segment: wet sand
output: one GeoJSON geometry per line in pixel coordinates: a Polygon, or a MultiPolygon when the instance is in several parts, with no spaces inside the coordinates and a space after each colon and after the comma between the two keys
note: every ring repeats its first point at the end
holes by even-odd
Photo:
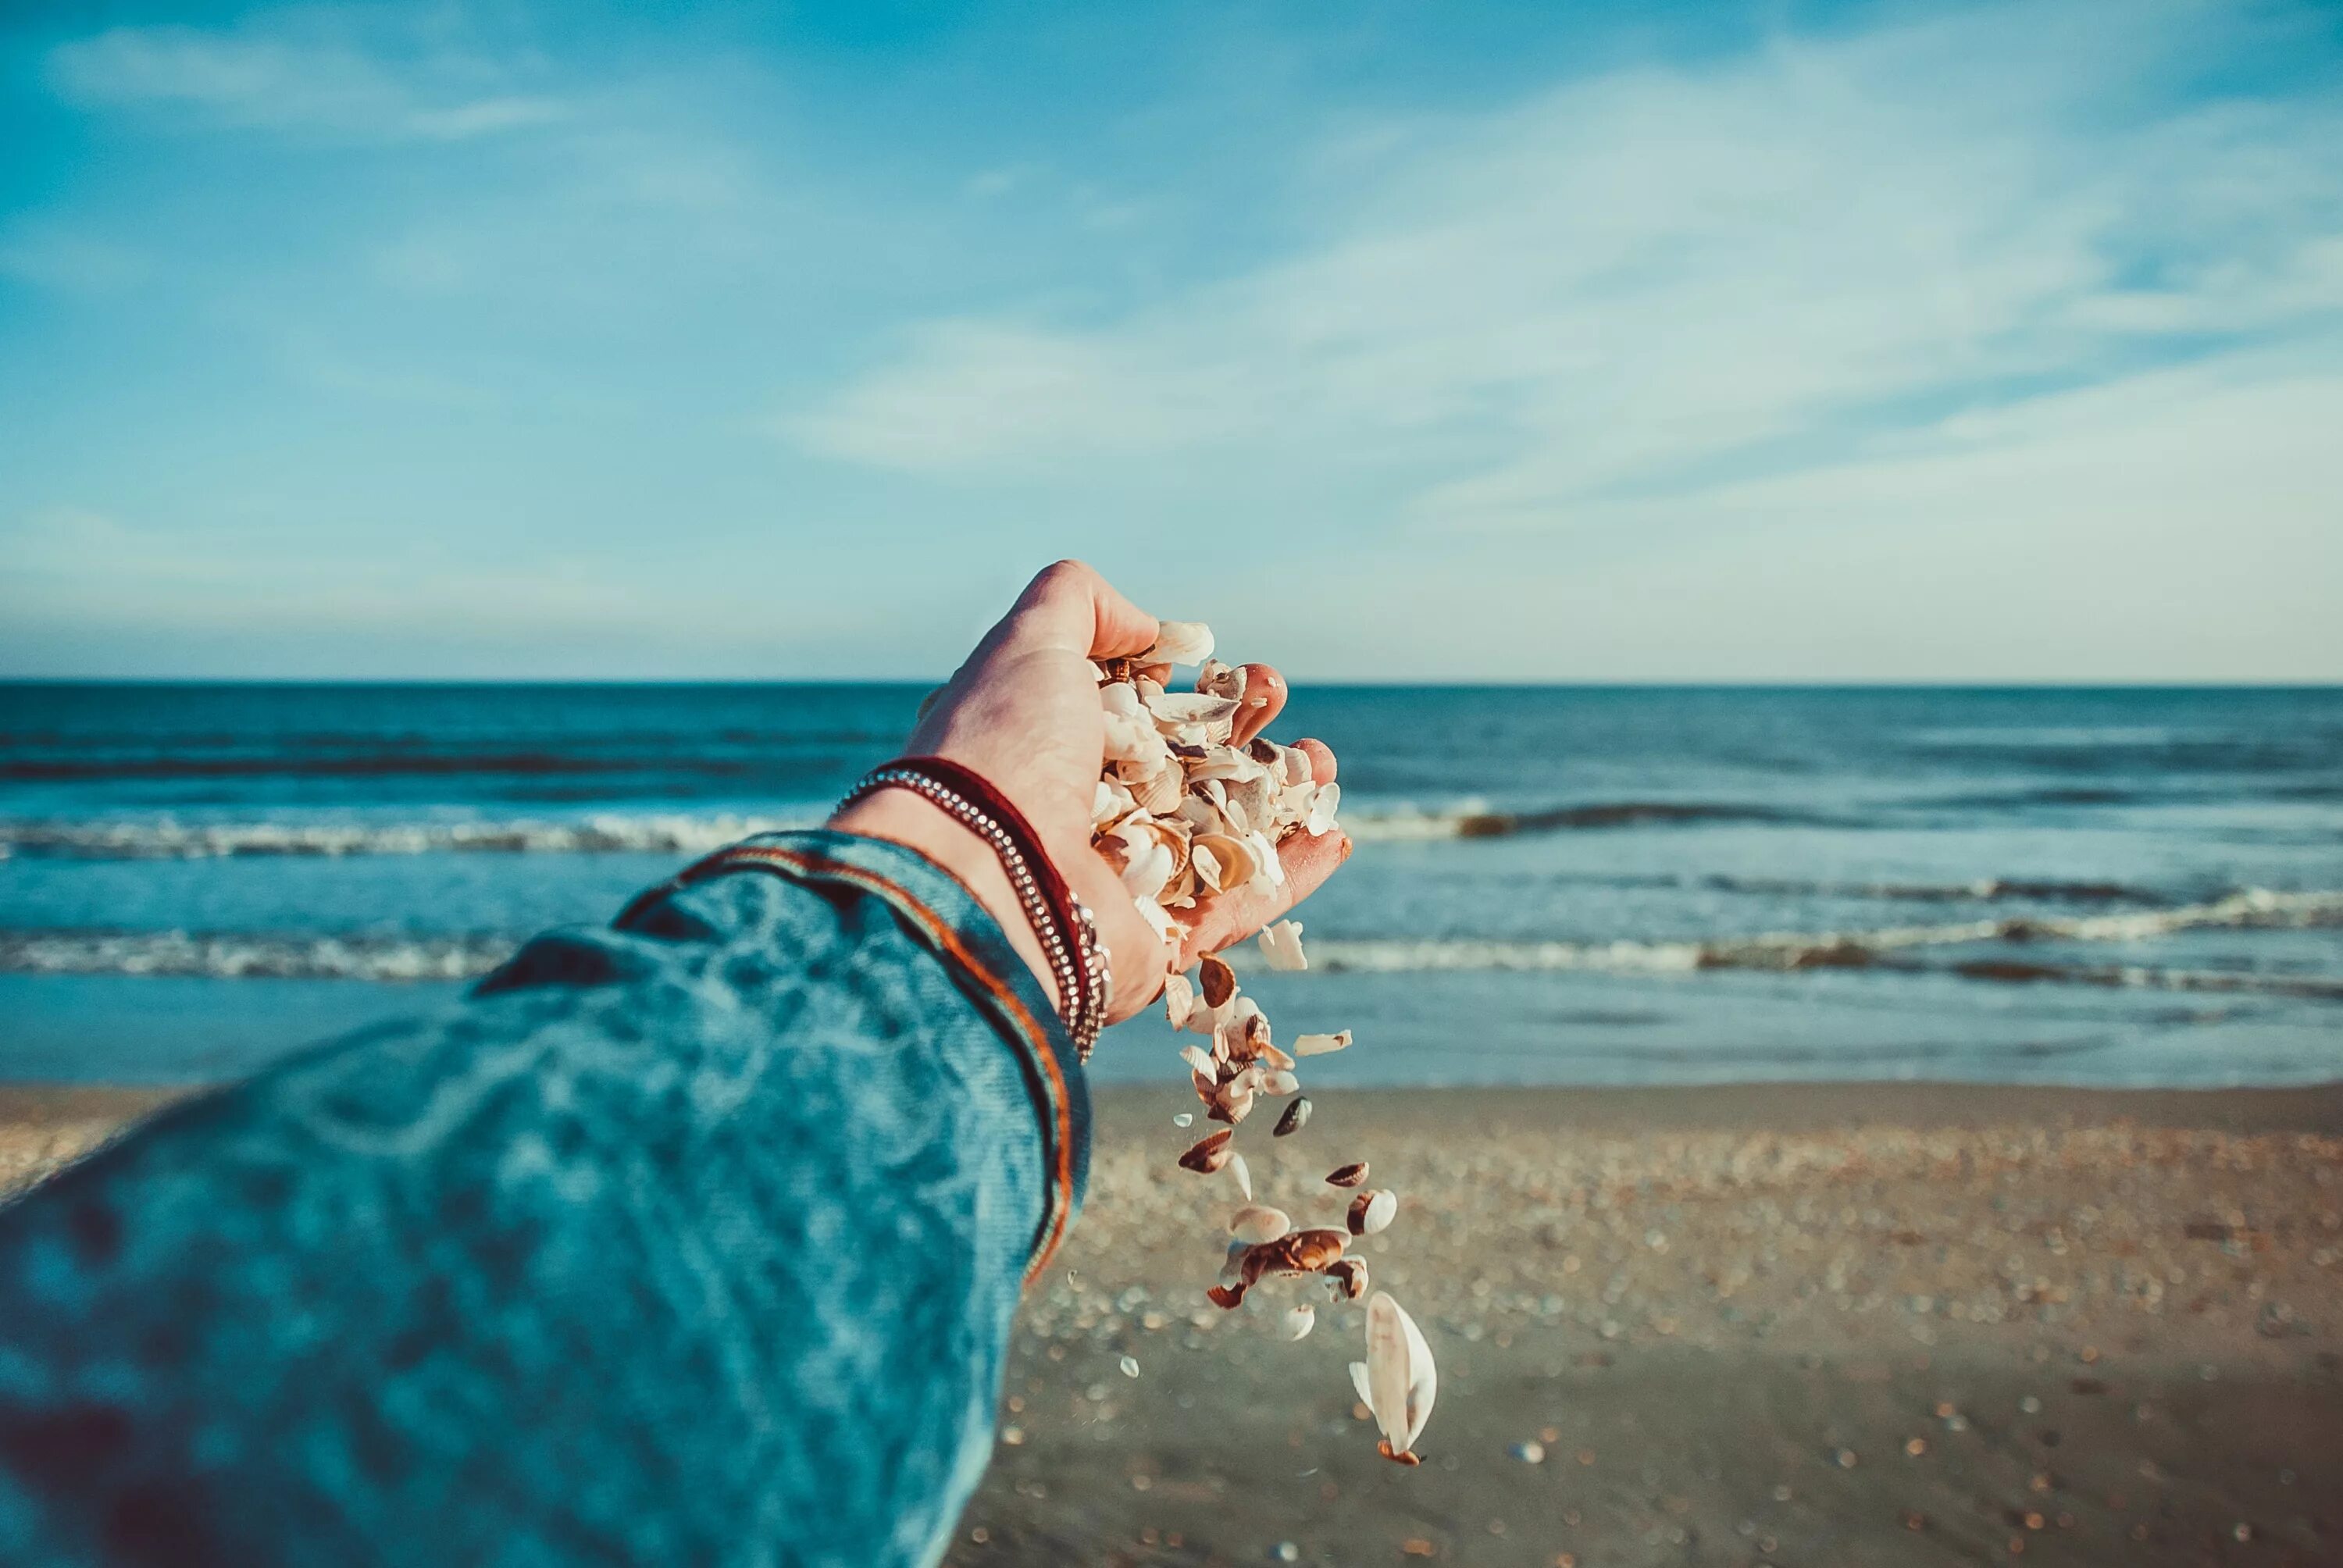
{"type": "MultiPolygon", "coordinates": [[[[1403,1200],[1397,1223],[1356,1249],[1421,1322],[1441,1362],[1441,1395],[1413,1471],[1381,1460],[1344,1369],[1360,1352],[1360,1311],[1304,1287],[1269,1283],[1232,1314],[1206,1303],[1233,1183],[1178,1171],[1180,1090],[1116,1090],[1102,1098],[1097,1168],[1084,1220],[1028,1302],[1014,1343],[996,1462],[957,1533],[953,1563],[1466,1563],[1591,1568],[1612,1563],[2343,1563],[2343,1089],[2196,1093],[1975,1089],[1899,1085],[1582,1091],[1327,1092],[1302,1134],[1273,1141],[1262,1117],[1240,1131],[1262,1199],[1323,1223],[1346,1199],[1318,1180],[1338,1161],[1363,1157],[1403,1200]],[[1317,1329],[1299,1344],[1278,1340],[1275,1321],[1292,1299],[1319,1299],[1317,1329]]],[[[155,1100],[118,1091],[0,1091],[0,1181],[23,1181],[155,1100]]]]}

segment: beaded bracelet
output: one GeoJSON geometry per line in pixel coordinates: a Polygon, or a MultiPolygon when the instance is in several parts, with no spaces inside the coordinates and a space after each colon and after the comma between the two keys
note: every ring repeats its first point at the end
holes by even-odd
{"type": "Polygon", "coordinates": [[[940,757],[898,759],[868,773],[840,799],[840,809],[882,789],[900,788],[920,795],[981,839],[1000,859],[1021,909],[1041,944],[1057,986],[1061,1014],[1081,1060],[1086,1062],[1105,1022],[1112,991],[1110,956],[1092,916],[1060,874],[1027,819],[997,789],[965,767],[940,757]]]}

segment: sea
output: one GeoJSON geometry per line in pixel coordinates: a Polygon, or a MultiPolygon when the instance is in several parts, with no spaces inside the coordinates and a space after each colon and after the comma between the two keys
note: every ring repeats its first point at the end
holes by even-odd
{"type": "MultiPolygon", "coordinates": [[[[1355,1046],[1312,1063],[1316,1084],[1655,1084],[1882,1080],[2132,1085],[2288,1084],[2343,1079],[2343,689],[1334,688],[1300,689],[1275,734],[1320,737],[1339,754],[1353,860],[1302,910],[1307,973],[1245,972],[1281,1033],[1353,1030],[1355,1046]]],[[[608,920],[631,893],[747,832],[816,822],[856,775],[898,750],[924,689],[915,685],[0,685],[0,1081],[156,1084],[224,1081],[315,1040],[390,1017],[443,1009],[529,933],[608,920]]],[[[1093,1064],[1104,1081],[1183,1077],[1160,1018],[1110,1030],[1093,1064]]]]}

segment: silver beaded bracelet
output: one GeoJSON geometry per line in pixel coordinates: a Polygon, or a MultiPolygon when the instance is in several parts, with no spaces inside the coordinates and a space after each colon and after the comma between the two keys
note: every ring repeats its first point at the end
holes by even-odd
{"type": "Polygon", "coordinates": [[[1111,956],[1090,910],[1068,890],[1073,930],[1065,931],[1015,834],[973,800],[917,769],[888,766],[867,774],[840,802],[840,809],[881,789],[900,788],[919,794],[971,831],[994,851],[1040,943],[1056,984],[1061,1015],[1081,1061],[1086,1062],[1105,1023],[1111,1002],[1111,956]]]}

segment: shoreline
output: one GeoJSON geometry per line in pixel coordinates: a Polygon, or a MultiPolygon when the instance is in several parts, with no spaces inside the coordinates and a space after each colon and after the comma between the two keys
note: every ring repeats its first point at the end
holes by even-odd
{"type": "MultiPolygon", "coordinates": [[[[1319,1180],[1333,1162],[1363,1157],[1402,1201],[1397,1223],[1353,1249],[1420,1322],[1439,1360],[1442,1391],[1414,1471],[1380,1460],[1343,1367],[1360,1353],[1360,1309],[1274,1281],[1232,1313],[1208,1304],[1234,1185],[1177,1169],[1190,1101],[1176,1085],[1098,1091],[1095,1164],[1085,1211],[1049,1271],[1028,1289],[1012,1340],[993,1463],[955,1533],[950,1563],[1454,1563],[1580,1568],[1613,1563],[2334,1563],[2343,1550],[2343,1087],[2146,1091],[1860,1083],[1664,1089],[1326,1090],[1306,1131],[1287,1141],[1241,1129],[1260,1199],[1322,1224],[1341,1207],[1319,1180]],[[1288,1301],[1316,1300],[1316,1329],[1296,1344],[1275,1332],[1288,1301]]],[[[170,1091],[25,1086],[0,1089],[0,1183],[93,1145],[170,1091]]]]}

